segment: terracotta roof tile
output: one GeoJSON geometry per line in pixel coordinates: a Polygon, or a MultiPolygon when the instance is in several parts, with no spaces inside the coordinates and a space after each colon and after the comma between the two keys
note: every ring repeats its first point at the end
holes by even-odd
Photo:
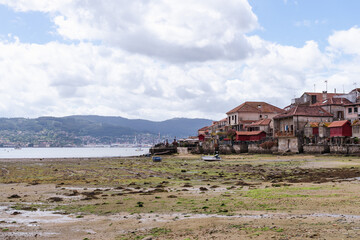
{"type": "Polygon", "coordinates": [[[280,113],[284,112],[284,110],[272,105],[265,102],[244,102],[244,103],[231,110],[228,112],[226,113],[229,114],[239,112],[248,112],[267,113],[280,113]]]}
{"type": "Polygon", "coordinates": [[[312,105],[315,106],[320,106],[337,105],[343,105],[352,104],[352,102],[345,98],[339,98],[333,97],[328,99],[321,101],[323,102],[318,102],[312,105]]]}
{"type": "Polygon", "coordinates": [[[199,131],[205,131],[209,129],[209,126],[205,126],[207,127],[204,127],[198,130],[199,131]]]}
{"type": "Polygon", "coordinates": [[[319,122],[319,127],[327,127],[332,123],[330,122],[321,122],[320,124],[319,122]]]}
{"type": "Polygon", "coordinates": [[[249,125],[250,127],[253,126],[266,126],[270,124],[271,120],[272,119],[262,119],[249,125]]]}
{"type": "Polygon", "coordinates": [[[304,116],[323,117],[332,117],[333,115],[325,110],[319,106],[310,106],[302,105],[298,105],[294,107],[282,114],[280,114],[274,117],[275,119],[280,118],[290,117],[295,116],[304,116]]]}
{"type": "Polygon", "coordinates": [[[309,122],[309,126],[313,128],[315,127],[319,127],[319,122],[309,122]]]}
{"type": "Polygon", "coordinates": [[[317,102],[321,102],[320,103],[327,99],[333,98],[335,96],[344,95],[340,93],[328,93],[324,94],[326,93],[310,92],[306,92],[302,95],[306,94],[312,96],[316,96],[316,98],[317,102]],[[326,98],[323,97],[326,96],[326,98]]]}
{"type": "Polygon", "coordinates": [[[345,125],[345,124],[349,122],[348,120],[343,120],[341,121],[335,121],[331,123],[328,127],[330,128],[335,127],[341,127],[345,125]]]}

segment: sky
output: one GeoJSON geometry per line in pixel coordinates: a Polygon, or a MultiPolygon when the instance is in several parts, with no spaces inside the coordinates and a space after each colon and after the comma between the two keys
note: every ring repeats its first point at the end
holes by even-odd
{"type": "Polygon", "coordinates": [[[264,101],[282,108],[290,104],[293,98],[312,91],[347,92],[360,85],[360,15],[356,13],[360,7],[360,0],[229,0],[225,1],[217,0],[131,0],[0,0],[0,117],[19,117],[32,118],[43,116],[93,115],[118,116],[159,121],[177,117],[219,119],[226,117],[226,112],[246,101],[264,101]]]}

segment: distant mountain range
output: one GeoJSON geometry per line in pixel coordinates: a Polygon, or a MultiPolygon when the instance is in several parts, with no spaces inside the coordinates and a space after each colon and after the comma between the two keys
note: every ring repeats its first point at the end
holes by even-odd
{"type": "Polygon", "coordinates": [[[167,136],[171,142],[173,137],[182,138],[197,134],[197,130],[212,123],[210,119],[199,119],[177,118],[159,122],[137,119],[129,119],[121,117],[114,117],[90,115],[74,115],[76,116],[58,117],[41,117],[33,119],[21,118],[0,118],[0,139],[3,146],[11,144],[18,144],[22,146],[41,146],[42,143],[51,146],[83,145],[90,144],[109,144],[120,141],[127,142],[134,141],[135,136],[139,136],[141,141],[151,142],[156,138],[159,133],[163,136],[167,136]]]}
{"type": "Polygon", "coordinates": [[[110,126],[119,128],[128,129],[129,133],[132,131],[136,132],[157,134],[180,137],[186,137],[190,136],[197,135],[197,130],[205,126],[208,126],[212,124],[212,120],[207,119],[203,119],[175,118],[159,122],[139,119],[129,119],[121,117],[100,116],[92,115],[73,115],[65,118],[78,120],[82,120],[94,123],[102,124],[102,126],[110,126]]]}

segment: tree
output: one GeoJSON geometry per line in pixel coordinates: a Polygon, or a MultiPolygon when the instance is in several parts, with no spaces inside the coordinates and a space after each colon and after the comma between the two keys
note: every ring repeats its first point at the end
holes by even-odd
{"type": "Polygon", "coordinates": [[[234,138],[236,135],[236,130],[232,129],[230,129],[227,131],[227,135],[229,139],[234,140],[234,138]]]}

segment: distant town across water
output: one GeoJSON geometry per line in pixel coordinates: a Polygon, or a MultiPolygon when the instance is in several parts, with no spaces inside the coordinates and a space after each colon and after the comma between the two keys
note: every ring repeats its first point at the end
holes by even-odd
{"type": "Polygon", "coordinates": [[[150,148],[144,148],[140,147],[136,148],[122,147],[82,147],[80,148],[0,148],[0,159],[21,159],[44,158],[82,158],[105,157],[125,157],[140,156],[148,153],[150,148]]]}

